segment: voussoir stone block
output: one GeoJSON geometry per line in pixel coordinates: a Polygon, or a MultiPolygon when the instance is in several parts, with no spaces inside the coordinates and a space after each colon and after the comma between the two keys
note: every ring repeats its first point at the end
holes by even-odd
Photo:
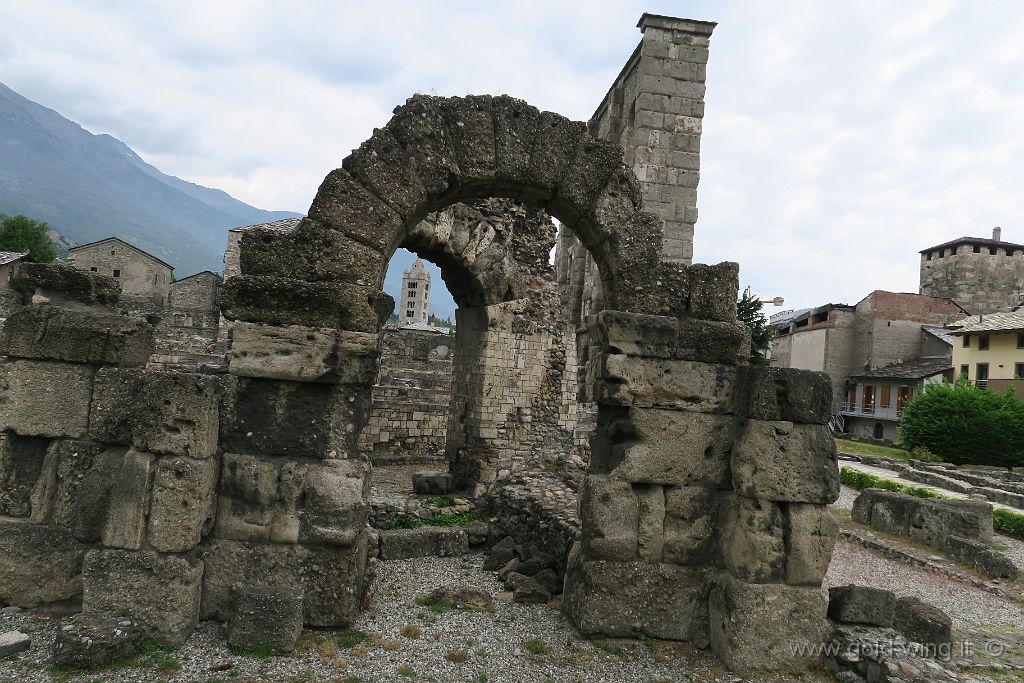
{"type": "Polygon", "coordinates": [[[732,411],[736,369],[730,366],[684,361],[630,357],[622,354],[601,354],[591,360],[588,372],[596,380],[595,399],[597,403],[643,407],[658,407],[706,413],[728,413],[732,411]]]}
{"type": "Polygon", "coordinates": [[[540,113],[526,176],[526,185],[521,200],[527,203],[542,202],[549,200],[565,175],[567,168],[573,157],[577,144],[586,134],[586,124],[570,120],[556,113],[545,111],[540,113]]]}
{"type": "Polygon", "coordinates": [[[749,498],[786,502],[831,503],[837,499],[839,492],[839,476],[835,443],[827,427],[822,425],[797,425],[787,421],[744,420],[732,450],[731,465],[734,491],[749,498]]]}
{"type": "Polygon", "coordinates": [[[398,245],[406,233],[404,222],[398,214],[359,183],[345,169],[336,169],[328,174],[319,188],[309,210],[309,218],[341,232],[386,254],[392,252],[398,245]]]}
{"type": "Polygon", "coordinates": [[[314,458],[359,458],[359,435],[361,427],[366,424],[370,405],[370,388],[366,386],[295,382],[230,376],[225,379],[220,424],[220,447],[226,452],[314,458]]]}
{"type": "Polygon", "coordinates": [[[83,567],[83,612],[111,617],[129,615],[151,637],[170,644],[178,645],[188,639],[198,622],[204,566],[202,561],[174,555],[165,555],[145,550],[135,551],[102,549],[90,551],[86,556],[83,567]]]}
{"type": "Polygon", "coordinates": [[[728,478],[729,456],[734,431],[732,416],[653,408],[634,408],[619,410],[600,405],[597,427],[591,439],[593,472],[608,473],[614,478],[632,482],[644,482],[675,485],[705,484],[724,488],[728,478]]]}
{"type": "Polygon", "coordinates": [[[637,535],[639,520],[639,502],[630,483],[600,475],[589,475],[584,479],[579,498],[579,510],[582,523],[582,535],[581,540],[584,553],[590,559],[629,561],[637,558],[637,535]]]}
{"type": "Polygon", "coordinates": [[[623,151],[620,145],[610,141],[598,139],[585,135],[576,146],[573,158],[549,206],[549,210],[559,213],[565,221],[575,223],[577,218],[587,215],[599,194],[603,191],[614,173],[623,167],[623,151]]]}
{"type": "Polygon", "coordinates": [[[214,458],[200,460],[181,456],[160,458],[155,464],[148,522],[148,543],[155,550],[174,553],[187,552],[197,545],[212,518],[218,464],[214,458]]]}
{"type": "Polygon", "coordinates": [[[786,561],[785,582],[791,585],[801,585],[820,586],[827,571],[838,534],[838,522],[827,507],[823,505],[792,503],[786,507],[786,561]]]}
{"type": "Polygon", "coordinates": [[[440,108],[449,132],[455,153],[455,160],[460,170],[459,180],[468,191],[490,190],[495,184],[495,126],[493,114],[493,97],[489,95],[469,95],[464,97],[456,97],[446,98],[441,104],[440,108]]]}
{"type": "Polygon", "coordinates": [[[55,306],[27,306],[8,317],[0,334],[0,355],[19,358],[103,365],[136,366],[144,364],[155,350],[154,328],[143,320],[114,314],[67,309],[55,306]]]}
{"type": "Polygon", "coordinates": [[[227,319],[278,325],[299,325],[321,328],[337,328],[361,332],[377,333],[394,307],[394,300],[376,287],[339,282],[313,282],[274,276],[238,275],[227,279],[221,292],[221,310],[227,319]]]}
{"type": "Polygon", "coordinates": [[[356,180],[384,202],[403,219],[407,227],[412,227],[427,215],[430,209],[427,193],[423,183],[398,139],[388,128],[376,128],[373,135],[342,161],[342,166],[356,180]]]}
{"type": "Polygon", "coordinates": [[[76,599],[82,592],[82,562],[88,546],[76,540],[69,530],[59,526],[33,523],[20,519],[0,518],[0,603],[25,608],[76,599]]]}
{"type": "Polygon", "coordinates": [[[582,633],[589,636],[626,637],[649,637],[670,640],[685,640],[701,647],[708,642],[707,604],[708,586],[705,568],[685,567],[672,564],[639,562],[591,561],[586,558],[580,546],[576,545],[570,554],[563,595],[563,609],[568,617],[582,633]]]}
{"type": "Polygon", "coordinates": [[[51,439],[36,437],[23,437],[13,432],[8,432],[0,438],[0,515],[15,517],[29,517],[31,513],[31,495],[43,470],[44,459],[51,439]]]}
{"type": "Polygon", "coordinates": [[[804,670],[821,664],[821,647],[827,640],[826,599],[821,588],[788,586],[775,584],[751,584],[726,575],[719,578],[710,596],[710,644],[712,650],[730,670],[740,673],[767,670],[780,672],[804,670]]]}
{"type": "MultiPolygon", "coordinates": [[[[505,95],[494,97],[495,141],[495,172],[496,178],[495,191],[503,196],[510,195],[517,199],[522,188],[530,179],[529,169],[531,153],[541,115],[540,111],[522,100],[505,95]]],[[[548,197],[551,189],[547,189],[548,197]]]]}
{"type": "Polygon", "coordinates": [[[737,379],[737,389],[735,395],[737,400],[736,413],[739,417],[770,421],[787,421],[803,424],[826,424],[832,415],[833,389],[831,381],[826,373],[790,368],[774,368],[754,366],[739,368],[737,379]]]}
{"type": "Polygon", "coordinates": [[[0,430],[11,430],[23,436],[68,437],[77,438],[85,435],[89,423],[88,406],[92,390],[94,367],[60,362],[15,360],[0,363],[0,430]]]}
{"type": "Polygon", "coordinates": [[[233,326],[230,359],[230,372],[235,375],[248,377],[306,382],[316,382],[340,384],[373,384],[377,369],[378,335],[366,333],[294,326],[282,327],[239,322],[233,326]]]}
{"type": "Polygon", "coordinates": [[[455,195],[461,187],[460,182],[461,175],[454,143],[444,116],[445,98],[420,94],[416,94],[406,100],[405,104],[395,109],[394,115],[386,126],[403,146],[427,193],[435,205],[455,195]]]}
{"type": "Polygon", "coordinates": [[[105,368],[98,371],[91,403],[89,433],[92,438],[101,442],[131,445],[148,452],[204,458],[213,454],[217,448],[220,383],[217,377],[188,373],[105,368]]]}
{"type": "Polygon", "coordinates": [[[316,627],[347,627],[357,616],[362,598],[366,571],[368,534],[364,532],[350,547],[326,546],[306,547],[299,545],[248,543],[230,540],[214,540],[208,546],[205,558],[202,617],[226,621],[230,619],[238,596],[238,589],[247,586],[266,586],[300,588],[304,591],[303,618],[304,625],[316,627]]]}
{"type": "Polygon", "coordinates": [[[729,494],[723,502],[718,531],[718,539],[723,560],[732,575],[748,583],[760,583],[781,582],[785,575],[786,555],[784,517],[779,504],[770,501],[749,499],[735,494],[729,494]]]}

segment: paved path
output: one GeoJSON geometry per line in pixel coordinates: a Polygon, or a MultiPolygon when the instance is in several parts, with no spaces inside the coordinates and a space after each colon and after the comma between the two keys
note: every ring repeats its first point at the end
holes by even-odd
{"type": "MultiPolygon", "coordinates": [[[[950,498],[966,499],[970,496],[966,494],[901,478],[898,473],[891,470],[854,461],[840,459],[839,463],[840,467],[847,467],[882,478],[898,482],[905,485],[931,490],[950,498]]],[[[994,508],[1005,508],[1023,514],[1024,510],[998,503],[992,502],[994,508]]]]}

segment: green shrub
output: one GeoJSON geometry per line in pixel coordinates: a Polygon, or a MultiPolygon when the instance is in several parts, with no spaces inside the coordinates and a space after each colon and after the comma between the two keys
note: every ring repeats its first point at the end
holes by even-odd
{"type": "Polygon", "coordinates": [[[429,519],[423,520],[407,515],[400,515],[394,518],[387,528],[391,529],[412,529],[424,526],[465,527],[471,525],[480,519],[479,515],[473,512],[466,513],[443,513],[435,515],[429,519]]]}
{"type": "Polygon", "coordinates": [[[880,477],[848,467],[843,467],[840,473],[840,479],[843,484],[860,491],[869,488],[881,489],[905,494],[921,498],[948,498],[945,496],[928,488],[908,485],[880,477]]]}
{"type": "Polygon", "coordinates": [[[1024,515],[1005,508],[996,508],[993,512],[993,521],[995,530],[1005,534],[1011,536],[1024,540],[1024,515]]]}
{"type": "Polygon", "coordinates": [[[999,393],[983,390],[962,380],[954,384],[945,383],[928,385],[921,393],[904,407],[900,418],[901,438],[905,447],[922,447],[944,460],[960,465],[969,464],[990,465],[1007,467],[1024,465],[1024,403],[1009,390],[999,393]]]}

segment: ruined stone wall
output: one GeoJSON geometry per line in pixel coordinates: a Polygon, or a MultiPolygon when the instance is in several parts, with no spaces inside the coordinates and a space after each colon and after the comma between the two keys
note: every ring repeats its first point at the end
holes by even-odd
{"type": "Polygon", "coordinates": [[[390,328],[382,330],[380,365],[376,382],[372,390],[372,402],[368,423],[363,432],[364,447],[372,456],[374,464],[443,459],[449,416],[455,336],[437,332],[390,328]]]}
{"type": "Polygon", "coordinates": [[[976,253],[972,244],[962,243],[950,248],[927,251],[921,254],[920,271],[920,294],[951,299],[972,314],[1003,312],[1020,302],[1024,283],[1024,251],[1015,245],[991,244],[986,239],[976,253]]]}

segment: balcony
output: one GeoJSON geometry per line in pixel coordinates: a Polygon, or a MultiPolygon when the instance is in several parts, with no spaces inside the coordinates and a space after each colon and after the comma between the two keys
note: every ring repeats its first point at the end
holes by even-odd
{"type": "Polygon", "coordinates": [[[844,415],[853,416],[865,416],[885,420],[898,421],[902,408],[893,406],[883,407],[876,404],[870,404],[864,405],[847,402],[843,402],[840,408],[840,412],[844,415]]]}

